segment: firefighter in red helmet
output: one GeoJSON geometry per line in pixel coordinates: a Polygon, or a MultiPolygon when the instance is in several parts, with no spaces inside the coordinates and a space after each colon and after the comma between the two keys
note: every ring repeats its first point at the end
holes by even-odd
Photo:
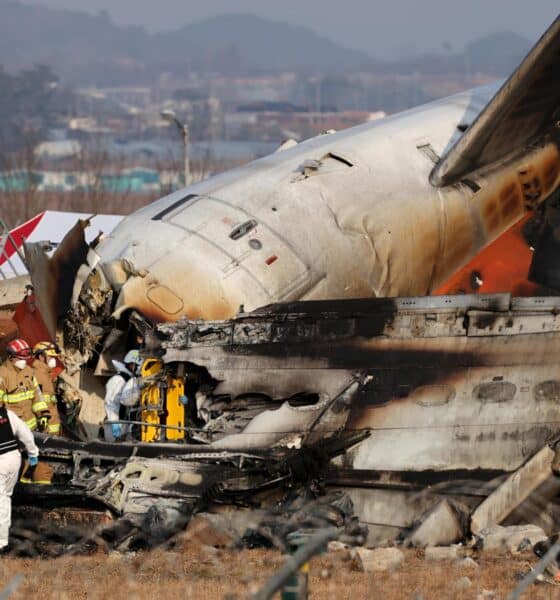
{"type": "Polygon", "coordinates": [[[48,424],[49,408],[43,397],[33,370],[28,363],[32,356],[31,349],[25,340],[15,339],[8,343],[7,348],[8,359],[0,368],[0,402],[2,401],[27,424],[31,430],[36,430],[39,425],[44,426],[48,424]]]}
{"type": "MultiPolygon", "coordinates": [[[[7,408],[13,412],[33,431],[38,429],[47,430],[50,416],[49,406],[45,401],[33,370],[27,362],[32,358],[32,350],[24,339],[15,339],[8,343],[6,348],[8,359],[0,367],[0,404],[4,403],[7,408]]],[[[48,476],[45,481],[47,484],[48,476]]]]}

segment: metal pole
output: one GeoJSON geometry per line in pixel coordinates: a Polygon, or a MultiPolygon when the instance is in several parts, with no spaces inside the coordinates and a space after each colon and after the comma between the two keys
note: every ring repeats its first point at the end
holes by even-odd
{"type": "Polygon", "coordinates": [[[560,543],[557,542],[553,545],[537,564],[525,577],[517,586],[508,597],[508,600],[519,600],[523,592],[536,580],[539,575],[543,573],[545,569],[556,557],[560,550],[560,543]]]}
{"type": "Polygon", "coordinates": [[[10,580],[0,593],[0,600],[7,600],[16,592],[23,580],[23,575],[17,574],[10,580]]]}
{"type": "Polygon", "coordinates": [[[182,135],[184,150],[184,174],[185,186],[189,186],[190,176],[190,171],[189,148],[189,132],[187,124],[181,124],[181,131],[182,135]]]}
{"type": "Polygon", "coordinates": [[[285,564],[276,574],[272,576],[258,592],[252,596],[252,600],[268,600],[272,598],[275,593],[279,591],[290,578],[295,573],[311,558],[325,546],[328,542],[337,538],[340,532],[335,528],[328,528],[320,531],[309,539],[309,541],[306,545],[302,546],[291,556],[287,559],[285,564]]]}

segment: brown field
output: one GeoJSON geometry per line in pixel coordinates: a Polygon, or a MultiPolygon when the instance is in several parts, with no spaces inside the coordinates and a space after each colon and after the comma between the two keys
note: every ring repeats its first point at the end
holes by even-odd
{"type": "MultiPolygon", "coordinates": [[[[134,555],[98,555],[86,557],[65,557],[54,560],[0,558],[0,583],[3,587],[16,574],[22,574],[24,578],[17,591],[11,598],[21,600],[32,598],[70,600],[113,598],[145,599],[158,598],[167,600],[182,599],[246,598],[283,563],[283,557],[274,550],[228,551],[199,546],[181,552],[159,551],[134,555]]],[[[312,560],[310,570],[310,599],[329,598],[356,600],[369,598],[434,600],[442,598],[475,599],[482,590],[494,590],[496,599],[504,599],[517,583],[516,574],[527,571],[536,560],[530,553],[512,558],[483,556],[477,559],[480,569],[461,570],[453,562],[425,562],[419,552],[407,551],[405,563],[394,573],[375,574],[358,572],[345,552],[330,553],[312,560]],[[466,591],[459,592],[453,587],[462,576],[469,576],[473,585],[466,591]]],[[[523,598],[547,599],[560,598],[560,587],[541,584],[533,587],[523,598]]]]}

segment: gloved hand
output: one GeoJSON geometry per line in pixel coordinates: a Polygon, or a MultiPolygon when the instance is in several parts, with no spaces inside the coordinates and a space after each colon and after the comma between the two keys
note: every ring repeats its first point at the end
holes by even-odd
{"type": "Polygon", "coordinates": [[[34,467],[37,466],[38,462],[38,457],[34,456],[29,456],[28,459],[28,463],[30,467],[34,467]]]}
{"type": "Polygon", "coordinates": [[[38,421],[38,427],[40,431],[46,431],[48,428],[48,423],[50,416],[46,415],[43,415],[38,418],[37,423],[38,421]]]}
{"type": "Polygon", "coordinates": [[[121,425],[119,424],[112,424],[111,427],[111,432],[114,438],[116,439],[120,438],[122,431],[121,425]]]}
{"type": "Polygon", "coordinates": [[[186,395],[183,395],[179,396],[179,402],[184,406],[186,406],[188,402],[188,398],[186,395]]]}

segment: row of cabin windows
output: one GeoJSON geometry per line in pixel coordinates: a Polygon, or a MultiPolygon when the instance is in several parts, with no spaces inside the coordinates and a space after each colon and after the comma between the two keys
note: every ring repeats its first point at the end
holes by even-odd
{"type": "MultiPolygon", "coordinates": [[[[365,392],[373,401],[378,396],[384,396],[386,401],[399,397],[408,397],[416,403],[422,406],[439,406],[447,404],[455,397],[456,393],[453,386],[445,384],[438,384],[421,386],[411,391],[408,386],[401,386],[398,390],[393,386],[386,386],[390,389],[384,390],[374,384],[365,392]]],[[[517,391],[516,385],[507,381],[493,381],[479,384],[472,391],[473,398],[483,404],[505,403],[513,400],[517,391]]],[[[532,388],[535,401],[545,401],[560,402],[560,380],[550,380],[539,383],[532,388]]]]}

